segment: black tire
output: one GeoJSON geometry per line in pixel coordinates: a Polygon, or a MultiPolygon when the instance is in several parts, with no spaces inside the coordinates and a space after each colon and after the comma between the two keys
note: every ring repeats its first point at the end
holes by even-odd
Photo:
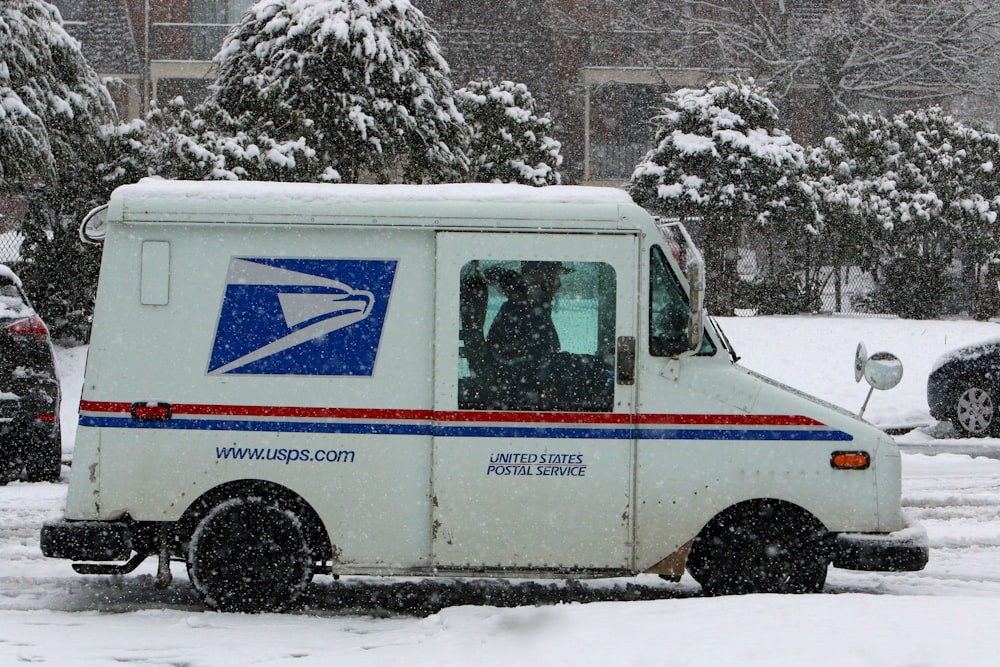
{"type": "Polygon", "coordinates": [[[3,446],[4,454],[0,463],[0,483],[18,480],[30,482],[52,482],[60,480],[61,470],[61,444],[57,429],[54,435],[50,426],[21,421],[14,424],[5,436],[7,441],[3,446]]]}
{"type": "Polygon", "coordinates": [[[294,603],[311,581],[313,561],[302,524],[293,512],[261,497],[232,499],[215,506],[198,524],[191,539],[187,559],[188,575],[194,587],[209,606],[221,611],[254,613],[284,610],[294,603]]]}
{"type": "Polygon", "coordinates": [[[21,474],[22,468],[19,458],[9,455],[5,456],[0,453],[0,487],[10,482],[18,480],[21,474]]]}
{"type": "Polygon", "coordinates": [[[822,591],[831,559],[830,535],[814,518],[803,512],[780,503],[767,502],[735,507],[721,514],[708,524],[694,541],[687,562],[687,569],[708,595],[734,595],[754,593],[817,593],[822,591]]]}
{"type": "Polygon", "coordinates": [[[1000,432],[998,428],[997,405],[997,398],[994,390],[989,387],[976,383],[963,386],[955,395],[951,420],[958,433],[964,437],[984,437],[996,435],[1000,432]]]}

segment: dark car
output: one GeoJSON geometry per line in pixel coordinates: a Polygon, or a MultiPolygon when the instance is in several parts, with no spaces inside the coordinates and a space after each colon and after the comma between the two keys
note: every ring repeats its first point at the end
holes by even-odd
{"type": "Polygon", "coordinates": [[[0,264],[0,483],[21,479],[28,481],[54,481],[59,479],[61,467],[61,447],[59,425],[60,390],[48,328],[32,307],[22,289],[20,280],[7,266],[0,264]]]}
{"type": "Polygon", "coordinates": [[[937,420],[951,422],[961,436],[970,437],[1000,436],[1000,416],[997,411],[1000,406],[1000,339],[982,342],[949,352],[936,361],[928,378],[927,395],[931,415],[937,420]]]}

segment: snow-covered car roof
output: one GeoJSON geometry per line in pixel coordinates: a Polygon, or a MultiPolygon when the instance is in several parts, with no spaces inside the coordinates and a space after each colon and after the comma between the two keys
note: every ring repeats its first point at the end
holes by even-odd
{"type": "Polygon", "coordinates": [[[36,313],[24,299],[20,291],[22,283],[18,277],[8,266],[0,264],[0,319],[23,319],[36,313]]]}
{"type": "Polygon", "coordinates": [[[1000,346],[1000,337],[993,337],[978,342],[947,351],[934,362],[931,368],[931,373],[936,371],[946,364],[955,361],[974,361],[988,354],[995,352],[1000,346]]]}
{"type": "Polygon", "coordinates": [[[23,286],[18,276],[6,265],[0,263],[0,283],[12,283],[19,287],[23,286]]]}

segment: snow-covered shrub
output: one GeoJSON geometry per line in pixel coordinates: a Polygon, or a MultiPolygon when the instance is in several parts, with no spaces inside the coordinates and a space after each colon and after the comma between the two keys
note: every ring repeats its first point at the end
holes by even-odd
{"type": "MultiPolygon", "coordinates": [[[[344,181],[443,181],[464,179],[469,164],[464,151],[468,131],[454,101],[448,66],[424,15],[407,0],[266,0],[253,6],[228,36],[216,58],[220,70],[214,85],[214,102],[236,119],[248,115],[282,129],[282,121],[295,114],[314,128],[319,161],[337,171],[344,181]]],[[[283,134],[274,137],[276,141],[296,140],[298,136],[283,134]]]]}
{"type": "Polygon", "coordinates": [[[488,81],[474,81],[454,92],[458,107],[472,132],[468,152],[470,164],[469,180],[473,182],[503,182],[520,183],[537,186],[559,184],[562,178],[558,170],[562,162],[561,144],[550,136],[552,121],[548,114],[538,116],[534,99],[525,84],[503,81],[496,85],[488,81]]]}
{"type": "Polygon", "coordinates": [[[292,111],[279,130],[271,120],[262,121],[247,115],[235,118],[209,101],[190,109],[180,97],[161,108],[155,105],[145,117],[105,129],[109,158],[102,166],[103,179],[112,186],[133,182],[144,176],[158,175],[166,178],[197,180],[263,180],[270,181],[335,182],[341,180],[336,171],[321,164],[313,145],[316,140],[311,124],[292,111]],[[275,137],[279,134],[298,138],[278,141],[275,137]]]}
{"type": "MultiPolygon", "coordinates": [[[[817,186],[814,191],[830,201],[839,191],[846,214],[843,218],[856,236],[855,245],[869,250],[858,255],[860,265],[880,279],[879,299],[902,316],[935,316],[942,307],[950,282],[945,273],[956,260],[962,266],[967,293],[962,303],[949,305],[948,311],[977,307],[971,300],[979,297],[977,287],[988,267],[1000,260],[1000,239],[996,216],[1000,207],[1000,180],[993,166],[1000,149],[1000,136],[966,127],[937,108],[905,112],[890,118],[873,115],[851,115],[843,120],[838,153],[838,173],[849,174],[849,183],[817,186]]],[[[824,225],[825,233],[835,233],[831,224],[824,225]]]]}

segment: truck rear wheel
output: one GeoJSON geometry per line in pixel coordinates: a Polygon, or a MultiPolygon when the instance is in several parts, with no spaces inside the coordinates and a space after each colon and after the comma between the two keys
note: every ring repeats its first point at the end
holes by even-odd
{"type": "Polygon", "coordinates": [[[209,606],[221,611],[250,612],[279,611],[294,603],[306,588],[312,577],[312,557],[301,522],[295,514],[272,501],[256,497],[230,499],[216,506],[198,523],[191,540],[187,558],[188,574],[194,587],[209,606]]]}
{"type": "Polygon", "coordinates": [[[817,593],[822,591],[830,561],[829,534],[814,518],[802,511],[778,502],[761,502],[730,508],[711,521],[694,541],[686,566],[708,595],[727,595],[757,593],[817,593]]]}

